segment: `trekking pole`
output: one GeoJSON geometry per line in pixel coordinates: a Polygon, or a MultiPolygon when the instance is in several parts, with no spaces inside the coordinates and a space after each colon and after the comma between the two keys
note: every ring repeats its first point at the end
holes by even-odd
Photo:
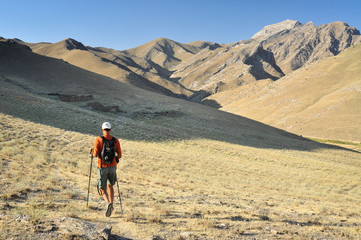
{"type": "Polygon", "coordinates": [[[117,185],[119,200],[120,202],[121,212],[123,215],[122,201],[121,199],[119,187],[118,178],[117,179],[117,185]]]}
{"type": "Polygon", "coordinates": [[[90,187],[91,177],[92,165],[93,159],[92,148],[90,151],[91,156],[90,169],[89,177],[88,188],[87,201],[87,205],[86,205],[88,208],[89,195],[90,187]]]}

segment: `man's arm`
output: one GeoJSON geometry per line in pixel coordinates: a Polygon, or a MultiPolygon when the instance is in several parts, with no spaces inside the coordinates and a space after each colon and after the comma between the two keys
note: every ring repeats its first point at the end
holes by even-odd
{"type": "Polygon", "coordinates": [[[100,143],[98,138],[98,136],[95,140],[93,147],[93,151],[92,152],[94,157],[98,157],[100,156],[100,152],[99,149],[100,143]]]}

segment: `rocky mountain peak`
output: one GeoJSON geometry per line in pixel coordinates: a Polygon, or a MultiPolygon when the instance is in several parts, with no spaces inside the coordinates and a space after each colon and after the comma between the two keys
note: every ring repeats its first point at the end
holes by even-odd
{"type": "Polygon", "coordinates": [[[64,40],[65,47],[69,50],[77,49],[80,50],[87,50],[87,49],[82,43],[75,40],[71,38],[68,38],[64,40]]]}
{"type": "Polygon", "coordinates": [[[280,34],[274,34],[267,38],[263,38],[262,44],[265,49],[272,52],[275,57],[277,65],[281,67],[282,71],[286,74],[298,69],[307,63],[311,63],[315,61],[339,54],[341,52],[345,49],[360,42],[361,40],[359,30],[343,22],[334,22],[332,23],[316,26],[312,23],[308,23],[283,32],[280,34]]]}
{"type": "Polygon", "coordinates": [[[9,47],[21,49],[25,49],[31,51],[31,50],[27,45],[26,46],[22,40],[16,38],[12,39],[6,39],[2,37],[0,37],[0,51],[1,49],[1,48],[8,49],[9,49],[9,47]]]}
{"type": "Polygon", "coordinates": [[[285,30],[289,30],[303,25],[299,21],[291,20],[286,20],[279,23],[269,25],[265,26],[262,30],[255,34],[252,38],[258,41],[262,41],[270,37],[271,36],[281,32],[285,30]]]}
{"type": "Polygon", "coordinates": [[[360,31],[354,27],[349,26],[348,24],[344,22],[337,21],[327,24],[326,24],[319,26],[320,30],[324,30],[330,32],[330,34],[335,34],[339,36],[343,34],[354,35],[360,35],[360,31]]]}

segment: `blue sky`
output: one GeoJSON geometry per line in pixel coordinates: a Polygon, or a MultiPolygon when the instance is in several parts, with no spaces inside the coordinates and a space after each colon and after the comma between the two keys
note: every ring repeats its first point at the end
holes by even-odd
{"type": "Polygon", "coordinates": [[[313,21],[317,26],[335,21],[342,21],[361,30],[361,0],[351,0],[338,1],[330,0],[305,0],[299,1],[287,0],[222,0],[218,1],[210,0],[108,0],[21,0],[0,0],[0,36],[7,38],[18,38],[27,42],[57,42],[70,37],[79,41],[88,46],[99,47],[106,47],[121,50],[132,48],[148,42],[160,37],[165,37],[183,43],[200,40],[222,43],[230,43],[247,39],[267,25],[279,22],[288,19],[297,20],[303,23],[313,21]]]}

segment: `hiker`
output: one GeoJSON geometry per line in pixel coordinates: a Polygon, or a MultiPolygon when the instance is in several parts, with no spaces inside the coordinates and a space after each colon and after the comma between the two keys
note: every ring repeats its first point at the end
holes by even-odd
{"type": "Polygon", "coordinates": [[[113,185],[115,185],[117,178],[116,172],[117,164],[122,155],[120,144],[118,139],[110,135],[111,129],[111,124],[108,122],[104,122],[102,125],[102,129],[103,135],[96,138],[94,143],[93,150],[93,156],[98,158],[98,162],[97,166],[98,170],[98,188],[100,188],[101,193],[106,203],[106,217],[110,217],[112,213],[113,209],[114,191],[113,185]]]}

